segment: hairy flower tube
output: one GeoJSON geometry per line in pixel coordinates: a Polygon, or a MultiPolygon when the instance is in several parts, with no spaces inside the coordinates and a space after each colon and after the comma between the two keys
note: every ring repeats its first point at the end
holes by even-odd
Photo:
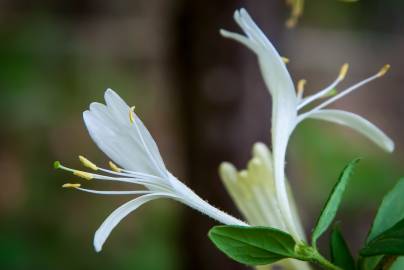
{"type": "MultiPolygon", "coordinates": [[[[287,147],[290,136],[298,124],[309,118],[324,120],[352,128],[367,137],[383,149],[389,152],[394,150],[394,142],[378,128],[367,120],[353,113],[334,109],[323,109],[328,105],[350,93],[362,86],[384,75],[388,70],[390,66],[386,65],[374,75],[338,93],[334,88],[346,77],[348,70],[348,64],[343,65],[335,81],[317,93],[306,97],[303,96],[305,80],[298,81],[297,92],[285,64],[284,60],[245,10],[241,9],[235,12],[234,19],[246,35],[220,30],[223,36],[237,41],[244,45],[256,54],[264,81],[272,97],[272,151],[271,158],[265,163],[271,163],[273,177],[267,181],[273,181],[274,190],[270,195],[276,198],[267,209],[271,207],[275,210],[272,215],[265,213],[258,217],[253,217],[246,205],[241,206],[240,202],[236,202],[247,219],[253,224],[272,226],[279,226],[294,237],[297,242],[305,240],[301,227],[300,222],[296,222],[296,212],[293,205],[285,175],[285,160],[287,147]],[[324,101],[302,113],[302,109],[316,101],[324,101]],[[268,221],[272,218],[277,220],[268,221]]],[[[238,174],[226,164],[222,165],[222,178],[229,178],[225,182],[234,199],[237,195],[236,189],[245,190],[246,184],[249,190],[253,190],[259,187],[256,177],[251,176],[246,178],[242,175],[248,175],[257,162],[255,156],[251,161],[247,172],[242,171],[238,174]],[[234,183],[229,184],[231,178],[234,183]],[[228,176],[233,174],[233,177],[228,176]]]]}
{"type": "Polygon", "coordinates": [[[135,195],[136,197],[113,211],[96,232],[94,238],[94,246],[97,251],[101,251],[103,245],[111,232],[123,218],[142,205],[150,201],[161,198],[169,198],[180,202],[226,225],[234,225],[249,226],[246,223],[221,211],[202,199],[167,170],[154,140],[149,132],[135,113],[134,108],[130,108],[113,90],[109,89],[105,92],[106,105],[94,102],[90,104],[90,109],[83,113],[84,122],[92,139],[97,145],[113,162],[109,163],[111,169],[101,168],[82,156],[78,156],[84,166],[92,170],[94,172],[86,172],[65,167],[59,161],[55,162],[55,168],[66,170],[79,177],[89,180],[114,181],[134,184],[138,188],[140,184],[144,188],[128,191],[104,191],[82,188],[81,184],[73,183],[64,184],[63,187],[75,189],[86,192],[104,195],[135,195]]]}

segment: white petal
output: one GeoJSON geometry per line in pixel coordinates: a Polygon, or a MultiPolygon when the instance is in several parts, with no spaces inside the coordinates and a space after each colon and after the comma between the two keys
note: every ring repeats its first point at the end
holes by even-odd
{"type": "Polygon", "coordinates": [[[145,172],[155,175],[156,171],[153,166],[148,157],[138,142],[132,139],[127,128],[120,128],[115,122],[109,121],[107,117],[102,118],[92,111],[85,111],[83,114],[84,121],[91,137],[97,145],[108,157],[121,166],[129,170],[145,172]]]}
{"type": "Polygon", "coordinates": [[[286,151],[290,135],[297,123],[297,107],[298,101],[293,82],[281,57],[272,44],[254,22],[246,11],[243,8],[240,12],[236,12],[235,19],[246,34],[259,48],[255,50],[264,80],[272,96],[273,103],[272,110],[272,139],[273,155],[274,177],[277,197],[282,213],[285,217],[289,231],[295,238],[298,238],[297,228],[295,228],[287,193],[287,188],[285,182],[285,174],[284,172],[286,151]]]}
{"type": "Polygon", "coordinates": [[[257,54],[261,66],[264,79],[272,95],[279,93],[291,101],[287,102],[294,105],[294,111],[297,104],[297,99],[293,82],[280,55],[265,35],[255,23],[245,9],[241,9],[240,11],[236,11],[234,16],[236,21],[246,34],[250,41],[249,43],[247,38],[243,38],[238,34],[222,30],[221,34],[225,37],[233,39],[243,44],[257,54]]]}
{"type": "Polygon", "coordinates": [[[360,116],[353,113],[348,112],[339,110],[333,110],[330,109],[326,110],[321,110],[308,114],[305,118],[311,118],[323,120],[333,122],[342,125],[347,126],[357,131],[367,137],[383,149],[388,152],[392,152],[394,149],[394,143],[386,134],[373,124],[367,120],[360,116]]]}
{"type": "Polygon", "coordinates": [[[91,137],[100,149],[116,163],[128,170],[147,173],[160,176],[166,176],[166,169],[156,144],[148,131],[139,118],[135,115],[135,123],[131,124],[129,118],[129,107],[113,90],[108,89],[105,94],[105,99],[108,106],[98,103],[91,103],[90,110],[83,113],[83,118],[91,137]]]}
{"type": "Polygon", "coordinates": [[[120,221],[133,211],[142,205],[152,200],[164,197],[172,197],[173,195],[166,193],[156,193],[152,194],[144,195],[128,202],[118,208],[111,213],[108,217],[102,224],[96,232],[94,238],[94,246],[97,252],[101,251],[104,243],[112,231],[120,221]]]}

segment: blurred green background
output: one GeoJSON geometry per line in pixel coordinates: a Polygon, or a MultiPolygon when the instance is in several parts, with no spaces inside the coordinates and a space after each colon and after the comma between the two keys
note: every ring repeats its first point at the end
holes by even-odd
{"type": "Polygon", "coordinates": [[[392,72],[333,105],[363,115],[386,131],[396,141],[396,151],[392,154],[384,153],[366,139],[344,128],[316,121],[305,122],[292,137],[288,159],[288,172],[308,233],[340,171],[348,161],[358,156],[364,157],[357,169],[338,217],[353,250],[357,250],[364,238],[376,209],[383,195],[403,175],[403,116],[404,50],[404,3],[399,0],[364,0],[350,4],[332,0],[306,0],[304,15],[296,29],[287,30],[284,25],[289,13],[284,1],[188,1],[184,0],[50,1],[2,0],[0,4],[0,116],[2,122],[1,133],[0,162],[2,185],[0,191],[0,269],[151,269],[243,269],[213,248],[205,234],[214,222],[174,202],[157,201],[144,206],[124,220],[112,234],[101,253],[97,254],[92,247],[92,238],[96,229],[110,212],[129,198],[102,197],[61,189],[62,183],[76,181],[69,175],[52,169],[52,162],[57,159],[72,167],[80,167],[77,155],[82,154],[101,165],[108,161],[92,142],[84,127],[81,114],[92,101],[102,101],[104,89],[111,87],[136,108],[158,143],[168,168],[204,198],[235,215],[239,216],[218,178],[217,167],[222,160],[229,160],[241,168],[250,157],[250,148],[255,141],[269,142],[270,120],[270,98],[264,87],[254,56],[244,48],[219,36],[218,28],[236,29],[231,13],[244,5],[283,54],[292,60],[288,66],[294,79],[307,78],[307,93],[320,89],[333,80],[343,62],[350,62],[351,69],[344,84],[348,86],[374,73],[385,63],[392,64],[392,72]]]}

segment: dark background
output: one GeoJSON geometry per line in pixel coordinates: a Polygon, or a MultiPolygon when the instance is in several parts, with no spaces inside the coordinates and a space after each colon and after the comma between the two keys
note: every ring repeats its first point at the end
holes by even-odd
{"type": "Polygon", "coordinates": [[[270,98],[264,86],[254,56],[241,46],[218,35],[219,27],[239,31],[231,16],[236,8],[246,7],[280,52],[291,60],[288,66],[294,79],[307,78],[307,94],[320,89],[336,78],[340,65],[347,61],[352,65],[344,85],[348,86],[371,75],[387,62],[393,66],[388,75],[332,105],[363,115],[386,131],[396,142],[396,151],[391,155],[383,152],[366,139],[342,127],[315,121],[306,121],[292,136],[288,157],[288,171],[304,223],[308,233],[343,165],[356,156],[363,157],[345,198],[338,218],[353,250],[357,250],[364,238],[383,194],[403,175],[403,126],[404,14],[404,3],[399,0],[364,0],[351,4],[330,0],[316,0],[306,1],[304,14],[296,29],[289,30],[284,27],[289,13],[284,1],[206,1],[194,0],[42,1],[2,0],[0,5],[0,168],[2,172],[0,194],[0,269],[151,269],[243,269],[214,249],[205,235],[214,222],[196,212],[176,203],[165,200],[150,203],[126,218],[110,236],[101,254],[95,253],[92,244],[93,234],[106,216],[116,207],[131,198],[102,197],[61,189],[63,182],[73,182],[72,176],[52,169],[52,162],[57,159],[72,167],[80,167],[76,155],[83,154],[98,164],[105,164],[108,160],[91,141],[83,124],[81,114],[91,101],[102,101],[104,89],[111,87],[133,105],[157,141],[168,168],[204,198],[235,215],[240,216],[218,178],[217,168],[221,161],[228,160],[242,168],[250,157],[251,145],[257,141],[270,142],[270,98]]]}

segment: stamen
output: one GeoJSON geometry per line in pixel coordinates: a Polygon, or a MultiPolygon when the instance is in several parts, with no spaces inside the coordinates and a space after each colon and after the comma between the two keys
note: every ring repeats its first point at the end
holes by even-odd
{"type": "Polygon", "coordinates": [[[291,6],[291,13],[290,18],[286,21],[286,25],[288,28],[292,28],[296,26],[297,23],[303,12],[304,0],[287,0],[287,4],[291,6]]]}
{"type": "Polygon", "coordinates": [[[288,64],[290,62],[289,58],[285,57],[281,57],[281,58],[284,63],[284,64],[288,64]]]}
{"type": "Polygon", "coordinates": [[[107,170],[102,168],[97,168],[101,171],[118,175],[122,176],[124,177],[114,177],[80,171],[69,168],[61,165],[59,161],[54,161],[54,167],[60,169],[71,172],[75,175],[89,180],[92,179],[105,180],[112,181],[116,181],[135,184],[146,185],[153,186],[157,188],[167,188],[164,184],[164,179],[160,177],[143,173],[122,170],[123,173],[116,172],[107,170]]]}
{"type": "Polygon", "coordinates": [[[391,66],[388,64],[386,64],[386,66],[385,64],[377,74],[378,77],[380,77],[386,74],[390,68],[391,66]]]}
{"type": "Polygon", "coordinates": [[[327,106],[337,100],[341,98],[355,90],[364,85],[382,76],[387,72],[390,67],[390,65],[386,65],[382,67],[382,68],[379,72],[372,76],[350,87],[329,99],[324,102],[313,109],[311,111],[307,112],[309,114],[313,112],[317,111],[327,106]]]}
{"type": "Polygon", "coordinates": [[[81,186],[81,184],[77,183],[66,183],[61,186],[64,188],[80,188],[81,186]]]}
{"type": "Polygon", "coordinates": [[[343,80],[345,78],[349,68],[349,64],[348,63],[344,63],[346,64],[343,64],[340,70],[339,76],[338,78],[339,80],[343,80]]]}
{"type": "Polygon", "coordinates": [[[95,171],[99,170],[98,169],[98,167],[93,163],[86,158],[80,155],[79,154],[79,159],[80,161],[84,166],[89,168],[95,171]]]}
{"type": "Polygon", "coordinates": [[[302,79],[298,81],[297,86],[297,95],[299,99],[303,97],[303,96],[305,85],[308,82],[304,79],[302,79]]]}
{"type": "Polygon", "coordinates": [[[132,125],[135,121],[134,113],[135,107],[135,106],[131,106],[133,107],[130,107],[129,112],[129,116],[130,122],[132,125]]]}
{"type": "Polygon", "coordinates": [[[123,169],[121,169],[115,164],[111,161],[108,162],[110,163],[108,163],[111,169],[116,172],[120,173],[122,170],[123,169]]]}
{"type": "Polygon", "coordinates": [[[153,193],[153,191],[146,190],[132,191],[105,191],[89,189],[81,188],[77,188],[78,190],[90,193],[104,195],[141,195],[153,193]]]}
{"type": "Polygon", "coordinates": [[[73,170],[73,174],[79,177],[83,178],[87,180],[90,180],[94,178],[93,174],[86,172],[83,171],[73,170]]]}
{"type": "Polygon", "coordinates": [[[337,89],[334,88],[332,89],[327,93],[320,97],[320,98],[324,98],[331,97],[337,94],[338,93],[337,89]]]}
{"type": "Polygon", "coordinates": [[[349,65],[350,64],[346,63],[342,65],[339,73],[337,79],[328,86],[322,90],[314,94],[303,99],[296,109],[300,110],[301,109],[312,102],[320,98],[323,98],[335,95],[335,88],[345,77],[347,73],[349,68],[349,65]]]}

